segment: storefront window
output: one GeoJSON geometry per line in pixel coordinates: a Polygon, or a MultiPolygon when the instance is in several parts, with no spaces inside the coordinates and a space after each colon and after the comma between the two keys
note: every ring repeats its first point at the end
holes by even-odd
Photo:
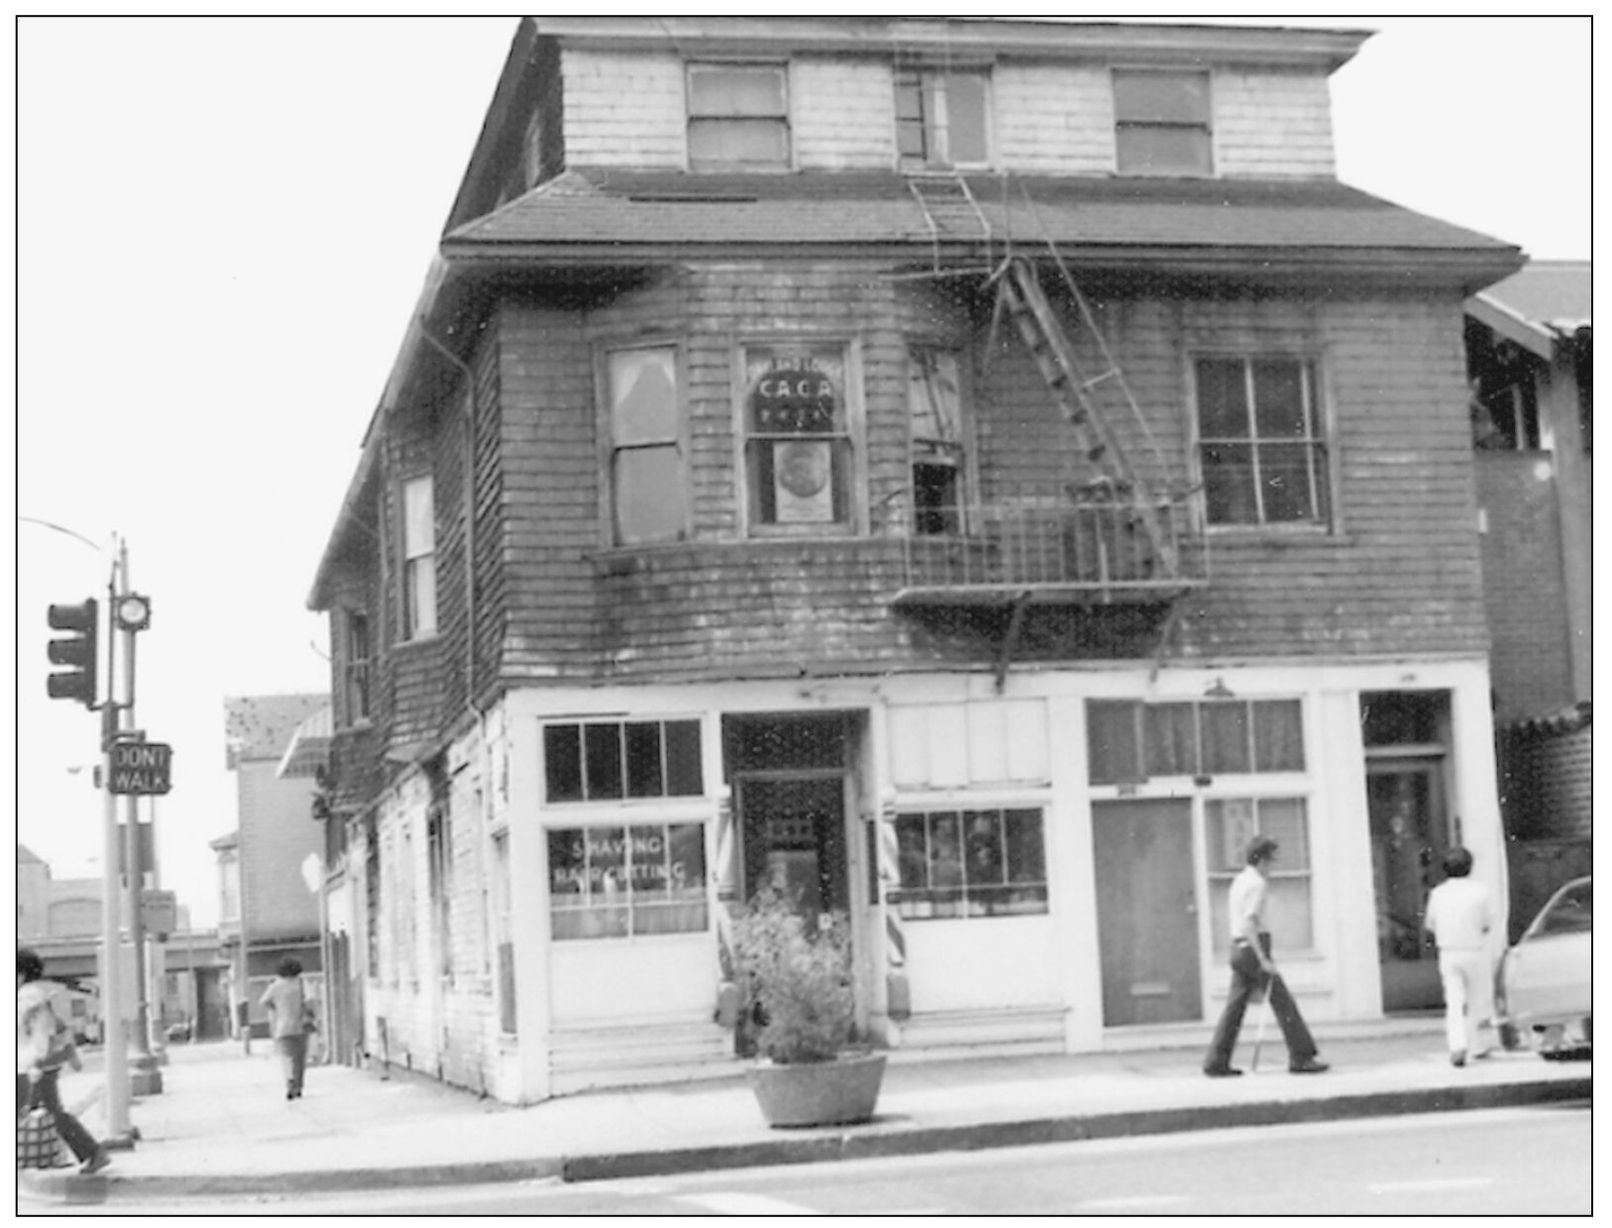
{"type": "Polygon", "coordinates": [[[1042,815],[1039,809],[993,809],[902,814],[896,820],[900,888],[891,896],[902,917],[917,919],[979,917],[1046,913],[1048,900],[1044,852],[1042,815]]]}
{"type": "Polygon", "coordinates": [[[548,832],[552,935],[555,941],[705,931],[708,918],[703,823],[685,823],[555,829],[548,832]]]}
{"type": "Polygon", "coordinates": [[[1311,861],[1308,845],[1306,804],[1303,798],[1223,798],[1204,802],[1206,863],[1208,867],[1212,938],[1217,952],[1229,948],[1228,894],[1231,881],[1246,865],[1246,847],[1255,836],[1267,836],[1278,841],[1278,851],[1268,870],[1268,893],[1263,922],[1271,932],[1280,934],[1283,945],[1306,949],[1313,944],[1311,897],[1311,861]]]}

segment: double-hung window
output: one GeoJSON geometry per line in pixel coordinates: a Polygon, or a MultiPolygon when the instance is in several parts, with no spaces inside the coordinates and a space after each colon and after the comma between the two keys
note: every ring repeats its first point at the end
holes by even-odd
{"type": "Polygon", "coordinates": [[[1331,516],[1325,420],[1314,362],[1297,358],[1200,357],[1195,366],[1199,460],[1210,526],[1328,525],[1331,516]]]}
{"type": "Polygon", "coordinates": [[[673,346],[612,350],[606,358],[611,450],[610,474],[614,542],[622,546],[680,539],[685,534],[687,521],[686,484],[680,441],[676,351],[673,346]]]}
{"type": "Polygon", "coordinates": [[[344,631],[345,637],[342,665],[344,680],[344,718],[347,726],[368,721],[371,715],[371,642],[369,615],[365,611],[349,610],[344,615],[344,631]]]}
{"type": "Polygon", "coordinates": [[[982,165],[989,164],[989,78],[984,72],[950,72],[934,70],[898,69],[895,78],[896,131],[898,154],[903,167],[912,168],[982,165]]]}
{"type": "Polygon", "coordinates": [[[794,346],[762,345],[745,347],[743,425],[751,526],[763,529],[830,529],[852,523],[852,438],[847,398],[846,349],[837,343],[794,346]]]}
{"type": "Polygon", "coordinates": [[[1116,164],[1120,175],[1207,176],[1213,172],[1212,155],[1210,76],[1207,72],[1163,70],[1115,70],[1112,75],[1116,129],[1116,164]]]}
{"type": "Polygon", "coordinates": [[[688,65],[688,151],[691,170],[737,169],[788,169],[790,152],[786,66],[778,64],[705,63],[688,65]]]}
{"type": "Polygon", "coordinates": [[[1278,852],[1268,868],[1267,900],[1261,922],[1272,932],[1280,935],[1282,946],[1301,949],[1313,946],[1311,874],[1306,800],[1300,797],[1229,797],[1204,800],[1205,843],[1211,916],[1211,936],[1217,952],[1229,949],[1229,890],[1232,879],[1246,866],[1246,849],[1255,836],[1271,837],[1278,842],[1278,852]]]}
{"type": "Polygon", "coordinates": [[[916,347],[908,352],[908,397],[912,467],[913,530],[919,534],[956,534],[964,528],[965,461],[959,368],[955,353],[916,347]]]}
{"type": "Polygon", "coordinates": [[[437,604],[433,480],[428,475],[403,482],[403,638],[410,641],[435,634],[437,624],[437,604]]]}

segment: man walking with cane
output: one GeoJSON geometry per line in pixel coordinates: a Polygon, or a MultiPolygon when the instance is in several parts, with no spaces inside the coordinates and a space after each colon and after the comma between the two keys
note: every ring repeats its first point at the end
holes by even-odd
{"type": "Polygon", "coordinates": [[[1211,1077],[1229,1077],[1243,1074],[1230,1064],[1246,1008],[1254,993],[1264,988],[1288,1049],[1290,1072],[1304,1074],[1321,1073],[1330,1067],[1317,1059],[1317,1047],[1270,955],[1270,934],[1263,929],[1262,916],[1268,889],[1267,875],[1278,848],[1276,840],[1261,836],[1251,841],[1246,853],[1247,865],[1232,882],[1229,892],[1228,909],[1232,946],[1230,959],[1232,978],[1227,1001],[1204,1061],[1204,1073],[1211,1077]]]}

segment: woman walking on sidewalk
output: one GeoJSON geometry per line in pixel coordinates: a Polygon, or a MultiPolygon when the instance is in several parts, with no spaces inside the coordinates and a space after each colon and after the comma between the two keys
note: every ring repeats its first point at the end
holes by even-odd
{"type": "Polygon", "coordinates": [[[263,995],[261,1003],[269,1012],[271,1037],[280,1054],[286,1077],[286,1100],[299,1099],[302,1093],[307,1051],[307,1029],[310,1022],[310,1013],[301,978],[302,966],[294,957],[285,957],[278,966],[278,976],[263,995]]]}
{"type": "Polygon", "coordinates": [[[17,1113],[19,1118],[32,1107],[43,1107],[53,1119],[57,1132],[79,1161],[82,1174],[96,1173],[111,1163],[109,1155],[82,1124],[62,1107],[58,1087],[59,1072],[63,1064],[71,1064],[76,1071],[82,1064],[66,1024],[55,1011],[52,999],[57,986],[43,979],[43,961],[34,951],[24,948],[17,951],[17,1113]]]}

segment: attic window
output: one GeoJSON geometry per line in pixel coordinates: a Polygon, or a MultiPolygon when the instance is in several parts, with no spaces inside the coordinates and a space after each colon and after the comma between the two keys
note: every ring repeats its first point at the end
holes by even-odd
{"type": "Polygon", "coordinates": [[[1126,175],[1177,175],[1200,176],[1212,174],[1210,79],[1208,73],[1152,70],[1115,70],[1113,77],[1116,129],[1116,156],[1118,173],[1126,175]]]}
{"type": "Polygon", "coordinates": [[[695,64],[688,65],[688,148],[690,169],[741,168],[787,169],[790,157],[786,73],[783,65],[695,64]]]}
{"type": "Polygon", "coordinates": [[[896,73],[895,92],[898,153],[904,166],[949,167],[959,165],[982,165],[988,163],[988,76],[982,72],[950,72],[901,70],[896,73]]]}

